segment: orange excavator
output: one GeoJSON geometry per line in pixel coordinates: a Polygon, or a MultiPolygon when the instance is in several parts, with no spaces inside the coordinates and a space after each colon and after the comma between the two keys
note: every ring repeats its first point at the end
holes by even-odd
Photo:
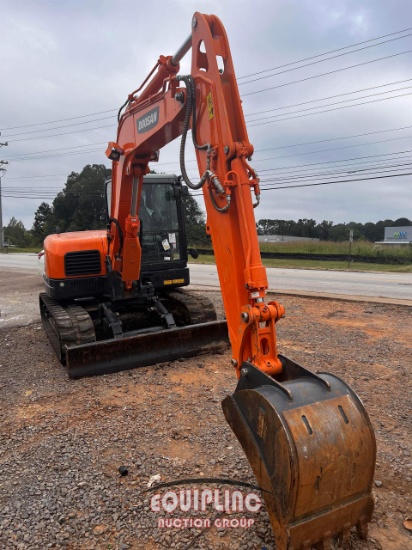
{"type": "MultiPolygon", "coordinates": [[[[260,199],[259,180],[250,163],[253,147],[248,138],[226,32],[218,17],[196,13],[192,18],[192,33],[174,56],[162,56],[139,89],[130,94],[120,111],[117,140],[109,144],[106,154],[113,162],[110,209],[107,232],[53,235],[46,239],[46,291],[39,300],[45,329],[65,359],[72,376],[105,372],[151,363],[170,333],[167,349],[179,345],[179,334],[195,343],[195,349],[182,351],[184,356],[205,350],[208,341],[223,338],[221,323],[208,319],[176,326],[173,322],[173,298],[180,288],[165,297],[163,284],[156,291],[145,267],[145,221],[140,213],[143,205],[147,206],[146,179],[150,163],[158,158],[158,150],[181,135],[180,163],[183,180],[189,188],[202,190],[207,212],[207,231],[212,240],[225,310],[232,353],[231,363],[238,378],[237,390],[221,402],[225,417],[245,451],[265,499],[278,550],[290,549],[331,548],[335,537],[347,542],[353,526],[364,539],[373,510],[372,486],[376,453],[374,433],[368,416],[359,398],[344,382],[332,374],[312,372],[277,353],[275,323],[285,315],[284,307],[275,301],[265,302],[268,281],[260,256],[254,213],[260,199]],[[157,316],[169,318],[169,326],[161,331],[149,326],[140,333],[122,333],[118,320],[129,304],[140,305],[144,296],[157,316]],[[187,177],[184,154],[189,128],[196,153],[200,179],[195,184],[187,177]],[[112,332],[112,337],[101,340],[95,334],[90,298],[97,304],[103,322],[112,332]],[[190,75],[179,74],[179,62],[191,48],[192,54],[190,75]],[[76,279],[81,275],[79,285],[85,288],[75,300],[76,279]]],[[[164,239],[161,235],[154,238],[162,253],[170,258],[174,237],[164,239]]],[[[177,192],[172,185],[167,195],[170,204],[181,191],[177,192]]],[[[169,280],[182,283],[179,276],[169,280]]]]}

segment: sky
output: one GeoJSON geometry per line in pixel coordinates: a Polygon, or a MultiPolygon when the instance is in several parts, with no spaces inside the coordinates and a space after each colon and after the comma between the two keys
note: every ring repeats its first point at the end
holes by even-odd
{"type": "MultiPolygon", "coordinates": [[[[9,161],[1,179],[3,226],[14,216],[30,229],[41,201],[51,203],[71,172],[79,172],[88,164],[110,164],[104,153],[108,142],[116,140],[116,113],[129,94],[141,84],[161,54],[173,55],[190,33],[192,15],[196,12],[216,14],[226,26],[250,140],[255,150],[251,163],[261,179],[261,203],[255,211],[256,219],[292,219],[309,218],[337,223],[368,222],[412,216],[412,3],[408,0],[253,0],[192,0],[140,2],[136,0],[0,0],[1,15],[0,40],[0,144],[0,161],[9,161]]],[[[151,167],[160,172],[179,173],[178,142],[171,143],[161,151],[159,163],[151,167]]],[[[189,175],[198,176],[192,146],[188,140],[186,159],[189,175]]],[[[181,74],[189,71],[190,53],[181,63],[181,74]]]]}

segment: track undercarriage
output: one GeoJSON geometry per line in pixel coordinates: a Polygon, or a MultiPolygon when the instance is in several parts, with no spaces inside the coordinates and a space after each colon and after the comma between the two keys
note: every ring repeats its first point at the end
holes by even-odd
{"type": "Polygon", "coordinates": [[[226,321],[216,321],[216,313],[212,303],[208,298],[182,289],[175,289],[144,300],[124,300],[118,303],[84,299],[65,303],[59,302],[51,298],[45,293],[40,294],[40,307],[42,323],[60,361],[65,365],[71,378],[116,372],[129,369],[207,353],[215,353],[228,349],[228,341],[226,321]]]}

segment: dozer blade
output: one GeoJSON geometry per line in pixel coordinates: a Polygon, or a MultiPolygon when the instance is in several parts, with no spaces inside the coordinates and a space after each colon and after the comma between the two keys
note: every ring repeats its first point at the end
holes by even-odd
{"type": "Polygon", "coordinates": [[[367,538],[367,524],[371,518],[374,504],[371,493],[376,455],[376,444],[370,420],[360,400],[350,387],[334,375],[323,373],[316,375],[281,355],[284,371],[276,381],[246,361],[242,366],[241,375],[235,393],[225,398],[222,404],[225,417],[245,451],[262,491],[276,540],[277,550],[319,549],[332,548],[332,539],[338,535],[343,541],[348,539],[351,527],[356,525],[360,538],[367,538]]]}
{"type": "Polygon", "coordinates": [[[155,331],[113,339],[67,347],[66,354],[66,364],[70,378],[74,378],[118,372],[124,370],[205,354],[224,351],[228,348],[229,342],[226,321],[215,321],[176,328],[155,331]]]}

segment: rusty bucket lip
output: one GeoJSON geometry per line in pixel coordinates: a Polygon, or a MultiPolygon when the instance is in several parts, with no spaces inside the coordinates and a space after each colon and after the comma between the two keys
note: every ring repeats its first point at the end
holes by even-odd
{"type": "Polygon", "coordinates": [[[229,341],[226,321],[220,320],[174,328],[129,335],[126,333],[124,337],[104,340],[76,346],[66,347],[66,365],[70,378],[77,378],[89,376],[114,373],[135,368],[143,367],[209,353],[215,353],[225,351],[229,346],[229,341]]]}
{"type": "Polygon", "coordinates": [[[374,504],[372,493],[374,469],[376,458],[376,441],[371,422],[363,405],[355,392],[343,380],[331,373],[313,373],[282,355],[284,371],[276,380],[267,376],[250,363],[243,363],[241,369],[242,374],[235,392],[223,400],[222,407],[226,419],[243,449],[254,472],[258,485],[269,491],[262,494],[265,501],[277,545],[280,550],[313,546],[336,536],[347,537],[352,526],[356,526],[360,537],[365,538],[367,534],[367,523],[371,520],[374,504]],[[338,479],[326,474],[329,459],[337,461],[337,457],[344,456],[350,461],[357,451],[350,447],[354,436],[368,443],[358,461],[363,468],[356,477],[350,468],[343,471],[347,483],[341,486],[338,479]],[[339,419],[342,425],[339,432],[344,439],[333,455],[329,450],[335,444],[334,435],[339,419]],[[332,410],[343,409],[342,419],[336,411],[331,418],[335,424],[335,428],[329,431],[329,418],[324,409],[329,401],[332,410]],[[317,444],[323,437],[325,442],[323,459],[319,459],[317,444]],[[320,474],[315,468],[319,465],[323,467],[324,477],[319,477],[321,490],[316,482],[320,474]],[[290,389],[291,399],[284,389],[290,389]],[[314,424],[313,419],[321,421],[314,424]]]}

